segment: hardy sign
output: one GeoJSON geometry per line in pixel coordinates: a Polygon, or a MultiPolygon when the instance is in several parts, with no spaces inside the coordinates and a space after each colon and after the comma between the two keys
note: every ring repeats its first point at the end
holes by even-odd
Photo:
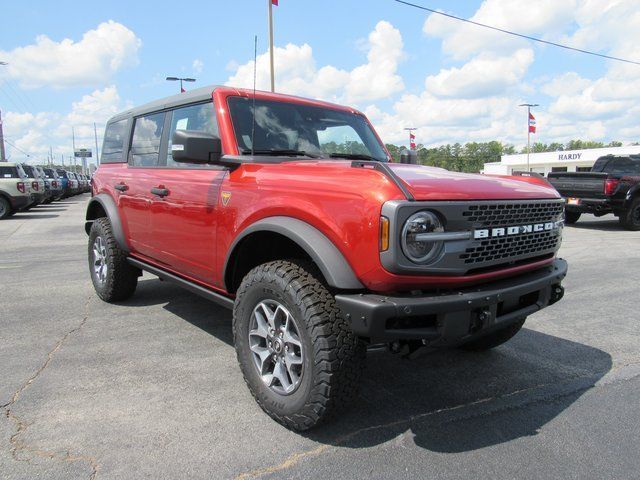
{"type": "Polygon", "coordinates": [[[74,152],[74,156],[78,158],[90,158],[92,157],[92,153],[91,149],[79,148],[81,149],[76,149],[74,152]]]}

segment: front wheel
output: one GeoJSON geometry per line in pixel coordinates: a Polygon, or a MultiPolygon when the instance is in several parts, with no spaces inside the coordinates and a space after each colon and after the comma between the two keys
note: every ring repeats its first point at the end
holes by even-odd
{"type": "Polygon", "coordinates": [[[289,428],[297,430],[306,430],[329,418],[356,398],[365,357],[365,346],[353,333],[338,308],[332,295],[318,279],[297,264],[285,261],[275,261],[258,266],[250,271],[243,280],[236,297],[233,318],[234,340],[238,359],[245,381],[260,407],[275,420],[289,428]]]}
{"type": "Polygon", "coordinates": [[[520,320],[501,329],[460,346],[461,349],[472,351],[482,351],[492,349],[508,341],[520,331],[525,322],[526,318],[520,320]]]}
{"type": "Polygon", "coordinates": [[[628,209],[623,212],[619,218],[620,224],[625,228],[629,230],[636,231],[640,230],[640,197],[636,197],[636,198],[632,200],[631,204],[628,209]]]}
{"type": "Polygon", "coordinates": [[[582,213],[578,212],[566,211],[565,214],[565,223],[568,224],[575,224],[579,219],[582,213]]]}

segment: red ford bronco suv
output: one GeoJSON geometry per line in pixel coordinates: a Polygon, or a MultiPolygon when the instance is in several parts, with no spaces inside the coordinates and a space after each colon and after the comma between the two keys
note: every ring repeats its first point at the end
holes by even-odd
{"type": "Polygon", "coordinates": [[[238,360],[249,390],[266,413],[289,428],[304,430],[328,418],[355,397],[368,343],[389,343],[396,352],[420,345],[484,350],[505,342],[519,331],[527,317],[563,297],[561,282],[567,271],[567,262],[557,258],[563,227],[563,201],[549,184],[535,177],[501,178],[458,173],[416,165],[391,163],[390,155],[365,116],[352,108],[292,96],[224,87],[209,87],[163,99],[115,116],[107,123],[100,167],[93,177],[92,196],[86,215],[90,275],[98,297],[110,303],[131,297],[143,270],[233,309],[233,331],[238,360]]]}

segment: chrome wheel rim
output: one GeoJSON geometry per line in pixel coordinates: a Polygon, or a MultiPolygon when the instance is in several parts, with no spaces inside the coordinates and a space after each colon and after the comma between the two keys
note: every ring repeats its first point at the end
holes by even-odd
{"type": "Polygon", "coordinates": [[[271,390],[280,395],[291,395],[298,387],[303,375],[303,368],[304,353],[297,323],[286,307],[274,300],[263,300],[253,310],[250,321],[248,337],[253,362],[262,380],[271,390]]]}
{"type": "Polygon", "coordinates": [[[95,276],[102,285],[106,280],[108,271],[106,246],[105,243],[99,235],[94,241],[93,248],[93,268],[95,276]]]}
{"type": "Polygon", "coordinates": [[[4,216],[6,213],[6,209],[4,203],[5,202],[0,202],[0,217],[4,216]]]}

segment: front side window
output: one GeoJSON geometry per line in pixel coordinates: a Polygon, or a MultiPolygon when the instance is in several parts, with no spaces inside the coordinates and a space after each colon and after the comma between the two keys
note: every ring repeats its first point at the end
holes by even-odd
{"type": "Polygon", "coordinates": [[[160,149],[165,113],[161,112],[140,117],[135,119],[133,134],[130,151],[130,162],[133,166],[146,167],[153,167],[158,166],[160,149]]]}
{"type": "Polygon", "coordinates": [[[125,119],[110,123],[106,127],[101,156],[101,163],[111,163],[124,162],[123,153],[126,133],[127,119],[125,119]]]}
{"type": "Polygon", "coordinates": [[[172,136],[176,130],[184,130],[205,132],[219,137],[218,127],[212,102],[202,103],[204,104],[191,105],[168,112],[171,116],[171,128],[168,135],[168,143],[166,164],[170,167],[185,167],[189,168],[200,167],[206,167],[206,165],[200,165],[180,163],[173,160],[171,151],[172,141],[172,136]]]}
{"type": "Polygon", "coordinates": [[[309,105],[275,101],[255,100],[255,110],[253,100],[245,97],[229,97],[228,104],[239,150],[243,154],[270,154],[284,153],[305,155],[318,158],[327,158],[344,156],[369,157],[375,160],[387,161],[387,155],[365,118],[360,115],[341,110],[309,105]]]}

